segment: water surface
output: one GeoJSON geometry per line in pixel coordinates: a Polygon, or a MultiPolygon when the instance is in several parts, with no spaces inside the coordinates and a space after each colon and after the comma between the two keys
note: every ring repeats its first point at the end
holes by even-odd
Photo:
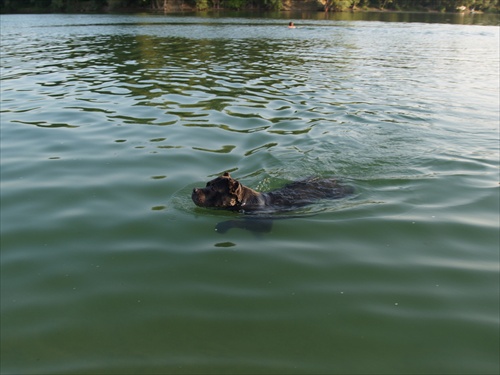
{"type": "Polygon", "coordinates": [[[471,22],[400,22],[330,19],[299,20],[297,29],[289,30],[282,18],[218,18],[133,15],[2,15],[1,122],[1,371],[6,374],[135,374],[214,373],[435,374],[439,373],[490,374],[499,373],[499,27],[471,22]],[[356,188],[354,197],[316,204],[274,222],[270,232],[258,233],[234,228],[223,235],[213,230],[218,222],[239,218],[239,214],[196,208],[189,198],[191,190],[226,170],[254,189],[270,190],[292,180],[313,175],[339,177],[356,188]]]}

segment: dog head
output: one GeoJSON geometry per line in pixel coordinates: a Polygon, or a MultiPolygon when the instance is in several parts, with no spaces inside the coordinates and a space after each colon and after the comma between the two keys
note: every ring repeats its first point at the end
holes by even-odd
{"type": "Polygon", "coordinates": [[[229,173],[225,172],[223,175],[212,180],[207,183],[205,188],[194,188],[192,194],[192,200],[197,206],[206,207],[236,209],[240,208],[243,189],[241,183],[231,177],[229,173]]]}

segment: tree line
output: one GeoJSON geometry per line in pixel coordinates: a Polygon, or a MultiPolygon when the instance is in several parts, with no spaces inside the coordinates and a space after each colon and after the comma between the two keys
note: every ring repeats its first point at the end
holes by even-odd
{"type": "Polygon", "coordinates": [[[358,9],[364,10],[372,8],[391,10],[405,10],[414,11],[431,10],[443,12],[464,12],[479,11],[500,13],[499,0],[0,0],[1,13],[36,12],[95,12],[129,10],[169,11],[184,10],[200,10],[219,9],[242,10],[250,9],[261,10],[278,10],[294,8],[337,12],[358,9]]]}

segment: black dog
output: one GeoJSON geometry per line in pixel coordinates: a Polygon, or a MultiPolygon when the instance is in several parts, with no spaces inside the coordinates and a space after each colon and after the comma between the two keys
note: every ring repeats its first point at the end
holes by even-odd
{"type": "Polygon", "coordinates": [[[353,188],[350,186],[340,185],[336,179],[330,179],[310,178],[290,183],[279,189],[265,193],[261,193],[245,186],[238,181],[232,178],[227,171],[223,175],[212,180],[207,183],[205,188],[194,188],[192,194],[192,199],[195,204],[201,207],[220,208],[231,210],[251,212],[256,211],[279,211],[292,209],[310,204],[321,199],[336,199],[341,198],[353,193],[353,188]]]}
{"type": "MultiPolygon", "coordinates": [[[[209,181],[204,188],[194,188],[192,194],[192,200],[199,207],[218,208],[249,213],[269,213],[287,211],[313,203],[321,199],[336,199],[345,197],[353,193],[354,189],[350,186],[342,185],[335,179],[310,178],[290,183],[279,189],[265,193],[261,193],[245,186],[233,178],[226,172],[221,176],[209,181]]],[[[254,232],[267,232],[271,230],[273,221],[276,217],[257,215],[248,217],[244,220],[231,220],[223,222],[217,224],[216,229],[219,233],[223,233],[232,228],[248,229],[254,232]]]]}

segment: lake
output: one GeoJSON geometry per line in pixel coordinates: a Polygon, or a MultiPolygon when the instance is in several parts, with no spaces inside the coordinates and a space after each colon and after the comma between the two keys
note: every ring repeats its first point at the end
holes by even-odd
{"type": "Polygon", "coordinates": [[[243,16],[139,15],[1,15],[1,373],[11,374],[496,374],[500,371],[499,184],[499,20],[486,15],[392,14],[243,16]],[[244,219],[245,214],[195,207],[190,191],[226,171],[254,190],[268,191],[298,179],[314,176],[337,178],[354,187],[354,195],[338,200],[324,201],[278,216],[267,230],[233,228],[225,233],[214,231],[219,222],[244,219]],[[287,29],[291,17],[298,28],[287,29]]]}

